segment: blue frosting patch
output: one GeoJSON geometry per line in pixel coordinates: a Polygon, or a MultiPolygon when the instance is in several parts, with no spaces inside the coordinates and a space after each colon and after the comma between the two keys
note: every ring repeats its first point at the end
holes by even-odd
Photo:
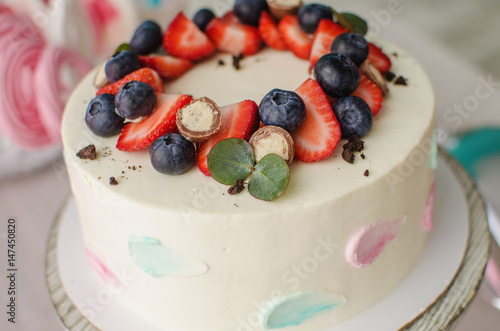
{"type": "Polygon", "coordinates": [[[279,298],[269,302],[263,309],[262,329],[268,330],[300,325],[309,320],[332,311],[340,307],[346,303],[346,299],[344,296],[328,292],[318,292],[310,291],[297,293],[279,298]]]}
{"type": "Polygon", "coordinates": [[[156,9],[161,7],[163,4],[163,0],[143,0],[141,1],[146,8],[156,9]]]}
{"type": "Polygon", "coordinates": [[[130,235],[128,243],[129,248],[128,250],[131,260],[140,268],[145,272],[154,277],[159,277],[164,275],[187,276],[197,276],[206,273],[208,269],[207,265],[202,261],[189,255],[172,249],[164,245],[159,241],[153,238],[147,237],[139,237],[130,235]]]}

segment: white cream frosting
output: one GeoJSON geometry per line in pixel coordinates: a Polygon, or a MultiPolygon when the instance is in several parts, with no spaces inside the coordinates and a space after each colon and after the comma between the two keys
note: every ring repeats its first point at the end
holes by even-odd
{"type": "MultiPolygon", "coordinates": [[[[322,291],[342,294],[347,300],[341,307],[289,329],[299,331],[316,331],[354,316],[375,303],[396,286],[413,265],[426,241],[427,234],[422,225],[427,198],[433,182],[433,171],[429,166],[429,155],[434,127],[434,96],[429,80],[420,66],[407,52],[386,41],[375,40],[389,54],[395,53],[392,71],[408,79],[408,86],[389,85],[392,92],[385,97],[383,107],[375,118],[373,130],[364,139],[366,160],[357,156],[353,165],[341,159],[342,140],[332,157],[316,163],[292,162],[290,184],[284,195],[271,203],[252,198],[247,191],[231,197],[224,186],[203,175],[195,166],[183,176],[169,176],[158,173],[151,166],[147,150],[131,153],[115,150],[116,138],[101,138],[93,135],[85,126],[84,117],[87,104],[94,97],[93,75],[89,75],[75,91],[67,106],[63,122],[64,152],[86,244],[96,248],[102,253],[111,269],[127,271],[134,279],[119,299],[148,322],[163,328],[179,331],[207,330],[212,331],[261,330],[262,311],[270,301],[303,292],[322,291]],[[153,278],[135,265],[128,256],[129,235],[154,238],[172,249],[197,258],[207,264],[209,271],[198,277],[165,276],[153,278]],[[406,224],[370,266],[360,269],[352,267],[345,259],[345,249],[352,236],[360,229],[396,215],[406,215],[406,224]],[[74,155],[90,143],[97,146],[98,159],[94,161],[81,160],[74,155]],[[120,185],[111,186],[108,179],[115,176],[120,185]],[[366,169],[371,173],[367,178],[363,174],[366,169]]],[[[186,93],[196,98],[207,96],[222,106],[250,98],[258,103],[267,92],[274,88],[294,90],[306,80],[309,63],[294,57],[291,52],[278,52],[267,49],[242,61],[242,70],[236,71],[231,65],[231,56],[218,55],[197,65],[183,76],[164,87],[167,93],[186,93]],[[225,66],[218,66],[219,59],[223,59],[225,66]]]]}

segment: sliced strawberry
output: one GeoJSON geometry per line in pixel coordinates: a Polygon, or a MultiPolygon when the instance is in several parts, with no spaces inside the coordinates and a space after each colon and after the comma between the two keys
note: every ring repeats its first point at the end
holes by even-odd
{"type": "Polygon", "coordinates": [[[139,81],[147,83],[153,87],[158,94],[163,93],[163,83],[158,73],[154,70],[150,68],[142,68],[126,76],[120,80],[114,83],[108,85],[98,90],[96,96],[104,93],[108,93],[116,95],[121,88],[129,81],[139,81]]]}
{"type": "Polygon", "coordinates": [[[192,62],[187,60],[167,55],[147,55],[145,56],[139,56],[139,59],[144,66],[151,68],[158,72],[161,77],[168,79],[173,79],[178,77],[183,74],[193,66],[192,62]]]}
{"type": "Polygon", "coordinates": [[[259,123],[258,106],[254,101],[246,100],[241,102],[226,106],[221,107],[222,120],[222,124],[219,132],[203,143],[199,146],[197,156],[198,166],[201,172],[208,176],[210,176],[207,163],[207,156],[215,144],[223,139],[232,138],[239,138],[248,140],[253,132],[257,130],[259,123]]]}
{"type": "Polygon", "coordinates": [[[139,122],[130,122],[125,124],[116,145],[117,149],[130,152],[140,150],[146,148],[160,136],[177,130],[176,123],[176,118],[177,110],[183,107],[193,99],[189,96],[185,95],[179,95],[161,94],[158,98],[158,103],[153,113],[143,120],[139,122]]]}
{"type": "Polygon", "coordinates": [[[330,53],[331,45],[335,38],[339,35],[343,33],[347,32],[347,29],[329,19],[322,19],[319,24],[314,34],[312,48],[310,58],[310,72],[318,60],[324,55],[330,53]]]}
{"type": "Polygon", "coordinates": [[[278,30],[278,27],[274,20],[268,12],[263,11],[260,18],[258,27],[260,35],[265,43],[270,47],[277,50],[287,50],[287,47],[278,30]]]}
{"type": "Polygon", "coordinates": [[[304,59],[309,59],[311,53],[312,45],[312,40],[309,35],[304,32],[299,25],[297,16],[293,15],[287,15],[279,22],[278,29],[280,34],[288,48],[298,57],[304,59]]]}
{"type": "Polygon", "coordinates": [[[382,106],[383,98],[381,89],[373,82],[364,75],[362,73],[360,83],[358,87],[351,95],[360,97],[369,105],[373,115],[374,116],[379,112],[382,106]]]}
{"type": "Polygon", "coordinates": [[[215,48],[204,32],[200,30],[196,24],[190,20],[181,11],[169,25],[163,37],[163,46],[166,52],[174,56],[192,61],[200,60],[214,52],[215,48]]]}
{"type": "Polygon", "coordinates": [[[384,74],[390,70],[392,64],[390,58],[378,47],[372,43],[369,42],[369,53],[368,60],[383,74],[384,74]]]}
{"type": "Polygon", "coordinates": [[[323,160],[331,155],[335,149],[341,137],[341,132],[339,124],[334,114],[331,106],[326,95],[318,83],[312,79],[308,79],[295,91],[303,100],[306,106],[307,115],[305,121],[292,135],[295,145],[295,157],[300,160],[306,162],[311,162],[323,160]]]}
{"type": "Polygon", "coordinates": [[[246,56],[257,53],[261,46],[262,42],[260,37],[259,30],[255,27],[243,24],[237,18],[231,11],[221,18],[216,18],[211,20],[206,29],[206,33],[215,46],[217,50],[229,53],[235,56],[242,54],[246,56]]]}

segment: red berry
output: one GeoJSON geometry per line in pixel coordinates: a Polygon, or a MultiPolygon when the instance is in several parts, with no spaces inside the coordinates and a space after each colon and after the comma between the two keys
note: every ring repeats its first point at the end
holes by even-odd
{"type": "Polygon", "coordinates": [[[167,53],[174,56],[192,61],[199,60],[213,53],[215,49],[214,46],[208,38],[206,34],[200,30],[196,24],[190,20],[181,12],[180,12],[169,25],[163,37],[163,47],[167,53]]]}
{"type": "Polygon", "coordinates": [[[193,66],[192,62],[187,60],[167,55],[148,55],[146,56],[139,56],[140,62],[145,66],[153,69],[158,72],[161,77],[167,79],[173,79],[178,77],[183,74],[193,66]]]}
{"type": "Polygon", "coordinates": [[[364,75],[362,73],[361,75],[360,83],[358,87],[351,95],[361,97],[369,106],[372,112],[374,117],[381,109],[383,100],[382,93],[381,89],[373,82],[364,75]]]}
{"type": "Polygon", "coordinates": [[[120,80],[114,83],[108,85],[98,90],[95,96],[105,93],[116,95],[121,88],[128,82],[133,81],[139,81],[147,83],[153,87],[158,94],[163,93],[163,83],[158,73],[154,70],[150,68],[142,68],[126,76],[120,80]]]}
{"type": "Polygon", "coordinates": [[[241,102],[226,106],[221,107],[222,123],[220,130],[208,140],[204,142],[199,146],[197,155],[198,165],[201,172],[208,176],[210,176],[207,163],[207,156],[215,144],[223,139],[232,138],[239,138],[248,140],[255,130],[256,131],[259,125],[258,106],[254,101],[246,100],[241,102]]]}
{"type": "Polygon", "coordinates": [[[232,12],[229,12],[221,18],[215,18],[211,20],[206,29],[206,33],[215,46],[217,50],[229,53],[235,56],[242,54],[246,56],[257,53],[261,46],[262,42],[260,37],[259,30],[255,27],[241,23],[238,19],[232,12]]]}
{"type": "Polygon", "coordinates": [[[283,17],[278,26],[280,34],[288,48],[298,57],[304,59],[309,59],[311,52],[313,42],[311,38],[302,30],[298,22],[297,16],[293,15],[287,15],[283,17]]]}
{"type": "Polygon", "coordinates": [[[308,79],[295,91],[303,100],[306,106],[307,115],[304,123],[296,130],[292,134],[295,145],[295,157],[301,161],[308,162],[320,161],[330,156],[334,151],[341,137],[341,132],[339,124],[333,112],[332,108],[326,95],[318,83],[312,79],[308,79]]]}
{"type": "Polygon", "coordinates": [[[383,74],[390,70],[392,64],[390,58],[378,47],[372,43],[369,42],[369,53],[368,60],[383,74]]]}
{"type": "Polygon", "coordinates": [[[265,43],[270,47],[277,50],[287,50],[287,47],[284,41],[279,34],[278,27],[274,20],[268,12],[263,11],[261,15],[258,28],[260,35],[265,43]]]}
{"type": "Polygon", "coordinates": [[[335,38],[341,34],[347,32],[345,28],[329,19],[322,19],[319,24],[314,34],[312,48],[310,58],[310,72],[318,60],[324,55],[330,53],[331,45],[335,38]]]}
{"type": "Polygon", "coordinates": [[[118,150],[131,152],[143,149],[151,145],[156,139],[164,134],[177,131],[176,122],[176,116],[178,109],[183,107],[193,99],[189,96],[185,95],[179,95],[161,94],[158,98],[157,106],[151,115],[139,122],[132,122],[126,123],[119,138],[116,146],[118,150]]]}

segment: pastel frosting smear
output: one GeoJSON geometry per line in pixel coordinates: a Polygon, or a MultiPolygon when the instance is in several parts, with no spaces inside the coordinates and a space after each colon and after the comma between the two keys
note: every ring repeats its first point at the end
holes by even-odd
{"type": "Polygon", "coordinates": [[[166,275],[183,276],[197,276],[206,273],[208,269],[207,265],[202,261],[185,253],[177,251],[164,245],[156,239],[149,237],[140,237],[131,235],[128,242],[129,250],[129,256],[134,263],[145,272],[153,277],[158,277],[166,275]]]}
{"type": "Polygon", "coordinates": [[[279,298],[269,302],[263,309],[262,330],[268,330],[300,325],[314,318],[337,309],[346,303],[346,299],[343,295],[322,291],[310,291],[297,293],[279,298]]]}
{"type": "Polygon", "coordinates": [[[345,253],[345,257],[348,263],[355,268],[364,268],[370,266],[384,250],[388,243],[395,239],[404,226],[407,220],[406,215],[401,215],[393,218],[389,218],[379,222],[373,223],[362,228],[350,239],[347,245],[345,253]]]}
{"type": "Polygon", "coordinates": [[[120,283],[118,279],[111,269],[104,263],[102,255],[100,254],[94,249],[90,246],[87,246],[85,252],[88,260],[92,268],[97,274],[103,282],[108,283],[117,282],[115,283],[120,283]]]}
{"type": "Polygon", "coordinates": [[[434,182],[429,193],[429,194],[426,205],[423,218],[423,227],[425,231],[431,231],[433,226],[432,217],[433,210],[435,198],[436,186],[435,182],[434,182]]]}

